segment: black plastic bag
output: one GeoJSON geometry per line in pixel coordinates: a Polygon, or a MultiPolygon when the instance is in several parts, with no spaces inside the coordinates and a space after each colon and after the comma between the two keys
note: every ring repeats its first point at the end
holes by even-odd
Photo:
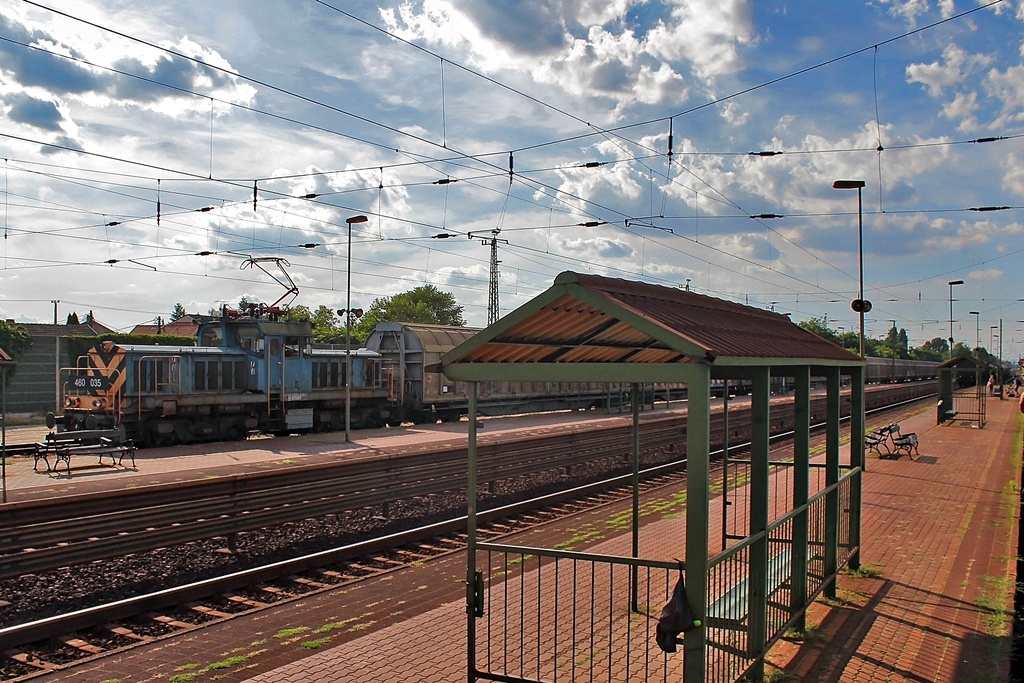
{"type": "Polygon", "coordinates": [[[662,610],[656,628],[656,641],[660,648],[667,653],[675,653],[677,644],[681,642],[677,640],[678,634],[690,631],[700,626],[700,621],[693,618],[686,594],[682,568],[680,562],[679,576],[671,597],[662,610]]]}

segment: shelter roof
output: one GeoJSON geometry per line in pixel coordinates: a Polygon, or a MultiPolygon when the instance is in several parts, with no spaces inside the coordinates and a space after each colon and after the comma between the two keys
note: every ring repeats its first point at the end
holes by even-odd
{"type": "Polygon", "coordinates": [[[939,366],[939,368],[979,369],[987,365],[972,357],[961,356],[957,356],[942,362],[939,366]]]}
{"type": "Polygon", "coordinates": [[[473,364],[613,364],[652,365],[700,363],[716,366],[815,365],[849,366],[862,364],[860,357],[794,324],[787,316],[683,290],[627,280],[565,272],[556,277],[553,287],[443,356],[441,363],[449,377],[459,378],[458,369],[450,366],[473,364]]]}

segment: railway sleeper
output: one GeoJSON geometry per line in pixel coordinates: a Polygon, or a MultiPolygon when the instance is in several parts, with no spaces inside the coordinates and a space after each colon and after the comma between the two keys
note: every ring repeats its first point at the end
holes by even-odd
{"type": "Polygon", "coordinates": [[[139,642],[148,642],[154,639],[152,636],[137,633],[127,627],[112,623],[108,623],[103,626],[104,629],[120,637],[139,642]]]}
{"type": "Polygon", "coordinates": [[[59,638],[62,643],[88,654],[98,654],[105,651],[105,648],[92,644],[85,640],[79,637],[67,636],[63,636],[59,638]]]}
{"type": "Polygon", "coordinates": [[[225,594],[221,596],[227,600],[254,609],[265,607],[269,604],[239,595],[233,594],[225,594]]]}
{"type": "Polygon", "coordinates": [[[52,671],[57,669],[59,665],[40,659],[37,655],[26,652],[9,651],[4,653],[5,656],[14,661],[29,667],[34,671],[52,671]]]}
{"type": "Polygon", "coordinates": [[[182,621],[174,617],[163,615],[151,614],[147,616],[156,622],[174,629],[185,630],[191,629],[197,627],[196,623],[182,621]]]}

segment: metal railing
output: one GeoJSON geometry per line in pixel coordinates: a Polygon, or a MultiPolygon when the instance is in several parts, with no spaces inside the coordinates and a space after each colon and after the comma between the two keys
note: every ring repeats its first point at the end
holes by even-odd
{"type": "Polygon", "coordinates": [[[597,683],[619,681],[681,681],[683,661],[681,644],[675,656],[662,651],[655,642],[655,628],[662,605],[669,599],[679,571],[676,563],[528,547],[482,543],[478,545],[477,566],[483,574],[482,614],[477,620],[472,655],[476,676],[481,680],[534,682],[584,681],[597,683]]]}
{"type": "Polygon", "coordinates": [[[707,627],[707,682],[732,682],[740,678],[785,632],[801,618],[806,607],[835,579],[839,568],[845,566],[858,549],[851,544],[851,499],[854,482],[862,475],[859,468],[849,469],[834,485],[819,488],[804,505],[798,506],[769,524],[766,531],[746,538],[718,554],[709,561],[708,601],[711,605],[709,623],[707,627]],[[763,596],[746,589],[751,579],[751,553],[756,544],[767,542],[767,590],[763,596]],[[835,549],[829,549],[826,521],[829,501],[837,500],[838,518],[835,549]],[[805,520],[807,525],[806,545],[794,541],[796,523],[805,520]],[[806,584],[802,596],[795,590],[805,579],[806,584]],[[806,579],[801,577],[797,569],[806,566],[806,579]],[[750,627],[756,623],[758,627],[756,632],[750,627]]]}

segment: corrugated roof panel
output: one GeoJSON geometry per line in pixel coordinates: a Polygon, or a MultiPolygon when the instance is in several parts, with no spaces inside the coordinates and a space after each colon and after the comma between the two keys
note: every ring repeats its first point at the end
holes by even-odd
{"type": "Polygon", "coordinates": [[[759,360],[790,359],[860,364],[860,357],[797,326],[784,315],[678,289],[599,276],[564,273],[556,277],[555,286],[563,291],[555,300],[531,310],[509,327],[502,329],[502,320],[495,324],[492,339],[446,357],[444,363],[610,363],[649,364],[692,362],[712,362],[724,358],[759,360]]]}
{"type": "Polygon", "coordinates": [[[563,354],[558,357],[557,361],[561,363],[613,363],[622,362],[633,351],[628,348],[584,346],[567,347],[563,354]]]}
{"type": "Polygon", "coordinates": [[[856,356],[838,346],[799,327],[783,315],[691,292],[622,280],[580,275],[579,284],[593,290],[709,350],[714,357],[787,358],[814,358],[826,360],[859,360],[856,356]]]}

